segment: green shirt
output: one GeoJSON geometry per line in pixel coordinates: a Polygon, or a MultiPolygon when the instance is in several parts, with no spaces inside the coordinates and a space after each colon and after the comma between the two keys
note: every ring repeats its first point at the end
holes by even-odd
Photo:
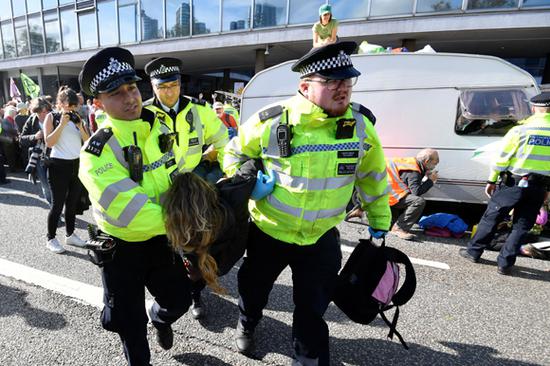
{"type": "Polygon", "coordinates": [[[337,28],[339,22],[335,19],[331,19],[331,20],[327,25],[323,25],[319,22],[315,23],[312,29],[314,33],[317,33],[320,39],[324,40],[325,39],[331,37],[333,29],[337,28]]]}

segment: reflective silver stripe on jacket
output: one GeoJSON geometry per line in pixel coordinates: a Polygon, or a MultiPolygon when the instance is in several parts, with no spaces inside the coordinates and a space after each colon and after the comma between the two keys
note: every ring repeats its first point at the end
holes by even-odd
{"type": "Polygon", "coordinates": [[[191,110],[191,112],[193,116],[193,125],[194,125],[197,132],[198,141],[199,143],[198,145],[202,147],[203,144],[204,146],[203,126],[201,120],[200,121],[200,116],[197,109],[195,105],[192,105],[191,110]]]}
{"type": "Polygon", "coordinates": [[[113,183],[106,187],[98,201],[99,205],[106,211],[119,193],[126,192],[138,186],[134,181],[129,178],[125,178],[117,182],[113,183]]]}
{"type": "MultiPolygon", "coordinates": [[[[363,115],[359,111],[361,106],[357,103],[351,103],[352,115],[356,122],[356,134],[359,139],[360,144],[359,146],[358,163],[365,154],[364,144],[367,137],[366,132],[366,124],[364,120],[363,115]]],[[[357,167],[356,170],[357,173],[357,167]]]]}
{"type": "Polygon", "coordinates": [[[351,175],[341,177],[319,178],[311,178],[291,176],[279,171],[274,170],[276,179],[279,184],[283,186],[297,189],[314,191],[315,190],[338,189],[346,186],[354,182],[355,176],[351,175]]]}
{"type": "Polygon", "coordinates": [[[108,140],[107,145],[110,147],[118,162],[127,169],[129,168],[128,164],[125,158],[124,153],[122,148],[117,140],[114,135],[108,140]]]}
{"type": "Polygon", "coordinates": [[[378,182],[381,181],[387,177],[387,172],[385,169],[383,172],[379,173],[373,171],[369,172],[362,172],[358,171],[356,175],[358,179],[364,179],[368,177],[378,182]]]}
{"type": "Polygon", "coordinates": [[[516,175],[522,175],[534,174],[532,173],[537,174],[545,176],[550,176],[550,169],[544,170],[527,169],[519,168],[514,168],[508,169],[508,168],[504,170],[508,170],[512,173],[516,175]]]}
{"type": "Polygon", "coordinates": [[[135,195],[126,206],[121,213],[117,219],[113,218],[109,215],[99,210],[94,210],[102,219],[106,221],[110,224],[114,226],[122,228],[127,227],[139,212],[144,205],[148,202],[148,195],[139,193],[135,195]]]}
{"type": "Polygon", "coordinates": [[[297,218],[302,218],[305,220],[312,222],[318,219],[335,217],[343,213],[346,209],[346,205],[338,208],[332,209],[316,210],[312,211],[290,206],[283,203],[277,199],[276,199],[273,194],[267,196],[267,200],[272,207],[278,210],[297,218]]]}
{"type": "Polygon", "coordinates": [[[357,185],[357,191],[360,195],[365,203],[370,203],[376,201],[376,200],[385,196],[391,191],[391,189],[388,185],[382,194],[374,196],[368,195],[361,189],[357,185]]]}
{"type": "Polygon", "coordinates": [[[526,153],[528,154],[516,154],[515,158],[516,157],[518,159],[525,159],[541,161],[550,161],[550,156],[544,155],[538,155],[532,154],[526,153]]]}

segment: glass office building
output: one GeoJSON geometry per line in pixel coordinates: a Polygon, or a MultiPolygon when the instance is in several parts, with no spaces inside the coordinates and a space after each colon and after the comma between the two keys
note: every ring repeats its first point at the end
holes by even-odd
{"type": "Polygon", "coordinates": [[[428,43],[440,44],[444,51],[479,52],[479,48],[470,49],[472,42],[485,42],[487,53],[507,58],[532,73],[540,83],[549,71],[550,37],[550,0],[75,0],[0,0],[0,72],[2,95],[6,100],[10,77],[17,81],[22,70],[40,84],[44,93],[53,94],[60,83],[68,83],[77,88],[76,76],[82,63],[98,48],[120,45],[139,55],[138,68],[155,56],[171,55],[192,61],[197,54],[209,58],[207,63],[198,62],[184,79],[188,84],[186,91],[192,94],[200,90],[212,90],[227,86],[234,82],[245,82],[259,68],[298,57],[311,46],[311,25],[318,20],[318,6],[328,2],[333,6],[333,15],[340,21],[339,36],[346,39],[371,39],[395,47],[405,44],[412,48],[428,43]],[[511,22],[513,28],[504,35],[502,29],[482,27],[476,34],[475,23],[483,24],[485,17],[499,17],[504,24],[511,22]],[[237,56],[245,44],[251,51],[247,57],[237,56]],[[468,38],[461,37],[461,18],[469,33],[468,38]],[[523,42],[528,52],[518,51],[518,42],[523,42]],[[406,29],[395,33],[392,25],[406,29]],[[498,39],[501,46],[492,46],[493,39],[498,39]],[[537,39],[541,40],[536,51],[537,39]],[[453,25],[444,27],[451,21],[453,25]]]}

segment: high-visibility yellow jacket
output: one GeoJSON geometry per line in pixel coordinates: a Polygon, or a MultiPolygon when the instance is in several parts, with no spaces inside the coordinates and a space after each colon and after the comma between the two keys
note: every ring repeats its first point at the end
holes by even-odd
{"type": "Polygon", "coordinates": [[[513,174],[523,176],[534,173],[546,176],[550,176],[550,113],[536,113],[519,125],[514,127],[503,137],[501,150],[493,164],[488,180],[494,183],[498,178],[500,173],[507,171],[513,174]]]}
{"type": "Polygon", "coordinates": [[[98,129],[103,127],[103,125],[105,121],[107,118],[107,114],[102,110],[97,110],[94,112],[95,122],[96,124],[98,129]]]}
{"type": "Polygon", "coordinates": [[[388,202],[388,188],[384,155],[381,144],[371,121],[360,112],[367,109],[354,102],[341,117],[328,117],[322,109],[302,96],[298,95],[251,117],[241,126],[238,137],[231,140],[226,148],[224,171],[231,176],[240,164],[249,158],[261,158],[266,168],[275,170],[276,184],[272,193],[262,200],[250,202],[251,217],[258,227],[267,234],[281,241],[303,245],[313,244],[327,231],[341,222],[355,186],[361,198],[362,206],[367,213],[370,225],[376,229],[389,230],[391,215],[388,202]],[[280,157],[276,131],[278,126],[287,122],[291,125],[293,137],[291,141],[292,155],[287,158],[280,157]],[[346,138],[336,139],[338,126],[347,131],[346,138]]]}
{"type": "Polygon", "coordinates": [[[155,98],[149,100],[144,103],[145,108],[155,113],[160,120],[165,122],[178,136],[175,147],[176,160],[179,172],[187,172],[191,171],[200,163],[202,156],[203,146],[213,145],[218,153],[217,158],[222,167],[224,148],[229,140],[227,129],[219,119],[216,114],[212,109],[205,106],[205,103],[193,98],[180,97],[179,104],[179,110],[175,121],[163,110],[158,100],[155,98]]]}
{"type": "Polygon", "coordinates": [[[119,120],[107,116],[102,128],[97,130],[82,148],[80,156],[79,178],[88,191],[92,204],[95,221],[102,231],[123,240],[133,242],[143,241],[166,233],[162,211],[161,202],[171,183],[171,175],[178,174],[173,151],[162,153],[159,147],[159,134],[171,132],[169,127],[161,123],[151,112],[143,110],[142,119],[130,121],[119,120]],[[128,165],[124,153],[124,148],[134,144],[134,131],[137,138],[137,146],[141,149],[143,158],[143,180],[135,183],[130,177],[128,165]]]}
{"type": "Polygon", "coordinates": [[[391,207],[400,201],[399,200],[409,194],[410,190],[400,177],[400,172],[407,170],[421,172],[421,169],[415,157],[409,157],[407,158],[391,158],[386,160],[386,163],[388,175],[388,182],[391,188],[391,191],[389,197],[389,203],[391,207]]]}

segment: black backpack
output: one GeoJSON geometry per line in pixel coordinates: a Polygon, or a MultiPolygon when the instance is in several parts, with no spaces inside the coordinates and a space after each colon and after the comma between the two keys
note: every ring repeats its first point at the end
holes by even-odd
{"type": "Polygon", "coordinates": [[[414,269],[407,255],[396,249],[385,246],[385,238],[379,247],[370,240],[361,239],[338,276],[333,301],[352,321],[362,324],[370,324],[379,314],[390,329],[388,336],[391,340],[395,334],[405,349],[410,349],[396,329],[396,325],[399,315],[399,306],[408,302],[412,297],[416,288],[416,278],[414,269]],[[405,266],[405,279],[400,289],[398,289],[400,275],[397,263],[405,266]],[[387,319],[384,312],[394,307],[396,308],[391,322],[387,319]]]}

